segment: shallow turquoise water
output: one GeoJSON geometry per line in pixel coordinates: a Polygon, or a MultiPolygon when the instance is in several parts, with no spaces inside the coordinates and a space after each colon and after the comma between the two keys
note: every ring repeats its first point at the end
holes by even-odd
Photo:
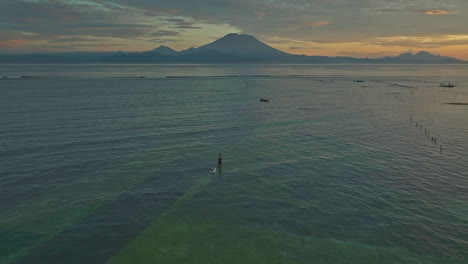
{"type": "MultiPolygon", "coordinates": [[[[1,65],[0,76],[10,76],[0,81],[0,259],[6,263],[103,263],[115,257],[161,217],[169,216],[176,221],[199,219],[267,232],[289,234],[307,239],[330,240],[379,249],[398,249],[418,257],[430,257],[441,263],[448,261],[465,262],[468,255],[468,106],[446,105],[451,102],[468,102],[468,66],[456,65],[143,65],[1,65]],[[209,174],[209,169],[215,165],[218,151],[224,154],[224,165],[219,174],[209,174]],[[437,83],[445,80],[456,82],[459,86],[454,89],[440,88],[437,83]],[[270,103],[259,103],[259,97],[270,98],[270,103]],[[360,84],[352,81],[358,78],[366,81],[360,84]],[[430,140],[430,136],[437,137],[437,144],[430,140]],[[424,135],[426,129],[431,132],[429,138],[424,135]],[[176,75],[184,78],[163,78],[176,75]],[[33,76],[19,79],[15,76],[33,76]]],[[[296,262],[310,263],[310,257],[295,255],[296,262]]],[[[184,248],[195,247],[193,243],[185,242],[184,248]]],[[[208,236],[205,240],[207,244],[216,237],[208,236]]],[[[227,240],[234,238],[221,231],[227,240]]],[[[327,263],[348,263],[331,260],[327,263]]]]}

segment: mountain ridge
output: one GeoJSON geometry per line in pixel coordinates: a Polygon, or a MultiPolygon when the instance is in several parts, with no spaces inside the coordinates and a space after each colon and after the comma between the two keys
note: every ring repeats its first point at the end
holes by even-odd
{"type": "Polygon", "coordinates": [[[251,35],[245,34],[229,33],[223,37],[199,47],[193,47],[185,50],[177,51],[167,46],[161,45],[153,50],[141,52],[91,52],[87,53],[83,52],[75,52],[55,54],[0,54],[0,63],[243,63],[355,63],[405,63],[426,64],[449,63],[468,63],[467,61],[445,56],[435,55],[425,51],[421,51],[414,54],[410,52],[393,57],[388,56],[374,59],[364,58],[344,57],[312,56],[291,54],[274,48],[260,41],[251,35]]]}

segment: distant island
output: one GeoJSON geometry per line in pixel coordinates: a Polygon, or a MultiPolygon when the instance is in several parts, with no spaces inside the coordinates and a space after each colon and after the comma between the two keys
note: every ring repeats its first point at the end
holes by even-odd
{"type": "Polygon", "coordinates": [[[178,51],[166,46],[161,46],[153,50],[144,52],[80,52],[58,53],[12,54],[0,54],[0,63],[373,63],[414,64],[453,64],[468,63],[468,62],[454,58],[436,55],[423,51],[415,54],[411,53],[406,53],[393,57],[383,57],[374,59],[366,58],[342,57],[312,56],[290,54],[276,49],[258,40],[254,36],[243,34],[231,33],[210,43],[197,48],[190,48],[182,51],[178,51]]]}

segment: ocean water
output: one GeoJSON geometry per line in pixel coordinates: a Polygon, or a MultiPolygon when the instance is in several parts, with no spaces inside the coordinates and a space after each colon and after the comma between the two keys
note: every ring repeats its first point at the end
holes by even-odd
{"type": "Polygon", "coordinates": [[[468,104],[468,73],[468,65],[0,65],[0,116],[0,263],[468,263],[468,104]],[[223,167],[213,174],[219,152],[223,153],[223,167]],[[457,88],[438,87],[442,81],[456,82],[457,88]],[[268,98],[270,102],[261,104],[260,97],[268,98]]]}

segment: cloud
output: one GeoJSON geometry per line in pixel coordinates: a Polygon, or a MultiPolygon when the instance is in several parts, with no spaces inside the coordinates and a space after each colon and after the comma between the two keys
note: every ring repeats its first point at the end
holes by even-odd
{"type": "Polygon", "coordinates": [[[352,57],[361,58],[378,58],[386,56],[396,56],[400,54],[401,54],[401,52],[385,51],[380,51],[378,52],[339,52],[338,54],[342,56],[352,57]]]}
{"type": "Polygon", "coordinates": [[[329,22],[325,21],[313,21],[309,22],[305,22],[304,25],[310,27],[320,27],[329,25],[329,22]]]}
{"type": "Polygon", "coordinates": [[[145,39],[143,40],[148,42],[155,43],[173,43],[178,41],[174,39],[168,39],[156,38],[152,38],[150,39],[145,39]]]}
{"type": "Polygon", "coordinates": [[[163,30],[160,30],[153,32],[147,36],[153,37],[157,37],[172,36],[176,36],[180,34],[180,33],[176,31],[163,30]]]}
{"type": "Polygon", "coordinates": [[[39,33],[29,32],[19,32],[19,34],[27,36],[37,36],[38,34],[39,33]]]}
{"type": "Polygon", "coordinates": [[[318,42],[310,41],[306,41],[298,39],[285,38],[274,36],[276,37],[269,37],[265,38],[268,43],[282,44],[285,43],[292,43],[302,45],[316,45],[317,43],[318,42]]]}
{"type": "Polygon", "coordinates": [[[88,3],[88,5],[83,4],[79,5],[67,4],[69,1],[13,1],[7,0],[6,4],[2,4],[0,11],[0,35],[4,30],[23,32],[28,32],[32,35],[40,35],[45,39],[53,39],[57,37],[83,35],[103,37],[122,37],[127,38],[131,37],[142,36],[156,27],[147,19],[137,19],[130,12],[126,13],[121,6],[111,6],[114,8],[108,8],[102,4],[90,5],[95,1],[81,1],[78,3],[88,3]],[[116,17],[115,12],[121,12],[120,16],[116,17]]]}
{"type": "Polygon", "coordinates": [[[0,39],[0,47],[12,48],[16,48],[22,46],[26,43],[26,40],[22,39],[10,39],[12,40],[1,41],[0,39]]]}
{"type": "Polygon", "coordinates": [[[176,26],[171,26],[170,28],[187,29],[200,29],[202,28],[198,26],[194,26],[194,23],[188,22],[180,22],[175,25],[176,26]]]}
{"type": "Polygon", "coordinates": [[[74,36],[76,37],[62,37],[51,40],[51,43],[64,43],[83,42],[93,42],[105,40],[107,39],[98,38],[84,37],[78,36],[74,36]]]}
{"type": "Polygon", "coordinates": [[[299,46],[298,46],[291,46],[287,49],[292,50],[302,50],[306,48],[299,46]]]}
{"type": "MultiPolygon", "coordinates": [[[[272,0],[200,0],[194,1],[180,0],[5,0],[0,0],[0,35],[4,48],[6,40],[23,39],[27,41],[20,48],[34,44],[51,45],[73,43],[72,38],[96,38],[91,43],[101,43],[122,42],[129,43],[129,49],[143,49],[149,46],[148,41],[160,39],[166,41],[175,41],[175,45],[181,48],[200,45],[215,36],[221,36],[232,31],[247,33],[267,39],[276,36],[286,39],[314,43],[347,43],[351,42],[378,43],[386,46],[400,44],[432,45],[438,41],[427,43],[403,40],[384,41],[380,38],[399,36],[421,37],[466,34],[467,23],[464,14],[468,12],[468,1],[456,0],[325,0],[292,0],[288,1],[272,0]],[[445,15],[443,23],[429,16],[445,15]],[[457,10],[456,14],[449,10],[457,10]]],[[[294,46],[310,46],[297,42],[289,42],[283,47],[294,46]]],[[[444,43],[462,43],[462,40],[451,40],[444,43]]]]}
{"type": "Polygon", "coordinates": [[[262,18],[268,15],[272,14],[272,11],[266,11],[256,10],[255,13],[256,14],[258,18],[262,18]]]}
{"type": "Polygon", "coordinates": [[[165,23],[169,28],[189,29],[201,29],[201,27],[197,26],[193,26],[197,23],[190,21],[188,21],[184,18],[165,18],[160,20],[165,23]]]}
{"type": "Polygon", "coordinates": [[[404,11],[402,9],[394,8],[383,8],[379,9],[375,9],[375,11],[380,12],[400,12],[404,11]]]}
{"type": "Polygon", "coordinates": [[[418,37],[406,36],[384,37],[377,38],[371,43],[373,44],[382,46],[401,47],[408,47],[429,48],[445,46],[449,46],[468,45],[468,35],[440,35],[436,36],[428,36],[418,37]]]}
{"type": "Polygon", "coordinates": [[[101,48],[105,47],[106,50],[109,50],[111,46],[112,47],[118,47],[127,46],[127,44],[120,44],[116,43],[114,44],[110,44],[94,43],[91,43],[87,44],[74,44],[73,46],[74,48],[81,47],[97,47],[101,48]]]}
{"type": "Polygon", "coordinates": [[[423,13],[429,15],[445,15],[454,14],[454,12],[450,12],[445,10],[433,9],[429,9],[431,10],[424,10],[423,13]]]}

